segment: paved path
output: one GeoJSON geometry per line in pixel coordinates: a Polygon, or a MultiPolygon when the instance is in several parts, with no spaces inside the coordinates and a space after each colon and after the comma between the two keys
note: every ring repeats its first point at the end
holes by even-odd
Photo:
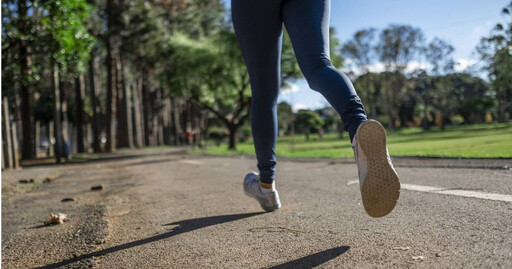
{"type": "Polygon", "coordinates": [[[329,268],[406,267],[474,267],[511,268],[512,262],[512,202],[506,199],[512,195],[512,171],[507,169],[453,168],[437,168],[406,165],[396,168],[405,187],[396,208],[388,217],[374,219],[366,215],[360,202],[356,166],[351,162],[278,160],[277,181],[283,208],[273,213],[263,213],[256,202],[243,194],[241,183],[246,173],[255,169],[255,159],[248,157],[214,157],[186,155],[178,150],[152,150],[138,155],[123,154],[84,164],[28,168],[20,172],[3,172],[3,187],[31,174],[37,181],[54,172],[61,176],[54,181],[22,194],[15,192],[2,200],[2,264],[4,268],[40,267],[45,268],[69,267],[128,268],[310,268],[316,266],[329,268]],[[41,226],[49,212],[67,212],[70,220],[61,226],[41,226]],[[98,192],[90,192],[91,185],[103,183],[105,190],[98,192]],[[76,202],[64,203],[60,199],[69,196],[76,198],[76,202]],[[459,195],[460,191],[478,194],[472,198],[459,195]],[[486,199],[490,196],[504,199],[486,199]]]}

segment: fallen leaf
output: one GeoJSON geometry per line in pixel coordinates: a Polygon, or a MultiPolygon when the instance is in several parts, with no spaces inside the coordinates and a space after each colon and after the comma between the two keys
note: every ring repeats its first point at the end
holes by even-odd
{"type": "Polygon", "coordinates": [[[50,215],[50,219],[45,223],[48,224],[63,224],[64,222],[68,220],[66,214],[60,213],[55,214],[51,213],[50,215]]]}

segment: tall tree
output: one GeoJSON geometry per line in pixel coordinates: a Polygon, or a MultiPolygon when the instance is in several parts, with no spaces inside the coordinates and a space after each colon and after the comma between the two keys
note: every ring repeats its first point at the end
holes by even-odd
{"type": "MultiPolygon", "coordinates": [[[[429,107],[433,101],[433,98],[437,97],[437,101],[435,104],[438,114],[443,115],[443,109],[447,104],[447,98],[446,87],[443,87],[444,77],[439,75],[452,71],[453,71],[454,61],[452,56],[454,49],[452,45],[445,41],[436,37],[424,48],[425,57],[429,65],[428,72],[431,76],[420,75],[419,77],[425,81],[420,82],[419,95],[423,102],[424,116],[423,123],[423,127],[426,131],[429,127],[429,122],[427,119],[427,111],[429,111],[429,107]]],[[[440,121],[444,123],[444,119],[440,121]]]]}
{"type": "Polygon", "coordinates": [[[497,24],[492,31],[489,36],[481,39],[480,43],[477,47],[477,51],[482,59],[486,64],[485,68],[488,72],[491,85],[495,92],[498,105],[498,118],[500,122],[508,122],[512,116],[512,30],[512,1],[502,9],[502,16],[505,22],[497,24]]]}
{"type": "Polygon", "coordinates": [[[293,123],[294,117],[294,113],[293,113],[291,105],[284,101],[277,104],[278,123],[278,127],[280,131],[280,135],[281,135],[285,134],[288,129],[291,129],[293,123]]]}
{"type": "Polygon", "coordinates": [[[366,108],[369,110],[369,116],[373,118],[377,118],[377,104],[380,98],[381,85],[378,74],[370,73],[370,69],[371,65],[374,61],[375,51],[375,39],[376,29],[372,28],[367,29],[363,29],[356,32],[350,40],[343,44],[341,51],[342,55],[354,63],[348,66],[354,66],[357,70],[358,76],[355,82],[355,86],[361,96],[366,108]]]}
{"type": "Polygon", "coordinates": [[[101,152],[101,147],[100,130],[101,132],[100,123],[100,107],[98,98],[99,92],[99,87],[100,87],[98,74],[97,70],[98,70],[96,57],[97,53],[97,49],[91,49],[91,57],[89,61],[89,82],[90,98],[92,113],[92,117],[93,141],[93,149],[95,153],[101,152]]]}
{"type": "Polygon", "coordinates": [[[76,122],[75,122],[77,133],[76,131],[77,141],[77,152],[81,153],[85,152],[85,144],[84,137],[85,139],[84,128],[84,110],[85,88],[85,82],[84,75],[82,74],[75,78],[75,106],[76,122]]]}
{"type": "Polygon", "coordinates": [[[359,72],[362,76],[370,71],[370,66],[373,62],[373,56],[375,44],[375,35],[376,29],[372,28],[357,31],[354,35],[352,39],[343,44],[341,51],[342,55],[349,59],[353,61],[355,66],[359,69],[359,72]]]}
{"type": "Polygon", "coordinates": [[[388,127],[393,130],[399,120],[399,108],[403,100],[406,82],[403,78],[408,66],[421,50],[424,39],[424,35],[421,29],[406,25],[391,25],[381,31],[380,36],[380,40],[376,47],[376,50],[379,56],[380,61],[384,64],[390,84],[389,87],[385,88],[386,93],[385,98],[387,105],[388,127]]]}
{"type": "Polygon", "coordinates": [[[57,161],[60,162],[60,154],[63,150],[60,144],[62,142],[60,137],[65,130],[60,126],[59,115],[63,106],[58,104],[59,95],[62,103],[62,94],[65,90],[58,80],[59,77],[73,77],[85,73],[87,61],[89,60],[90,52],[95,41],[93,37],[87,32],[87,21],[90,14],[90,7],[85,0],[49,0],[44,2],[43,8],[47,10],[47,16],[41,20],[48,33],[47,40],[51,59],[53,88],[55,108],[54,109],[56,144],[57,161]],[[64,70],[67,74],[62,74],[64,70]]]}
{"type": "Polygon", "coordinates": [[[31,83],[32,79],[32,72],[31,49],[29,45],[30,40],[34,38],[31,35],[31,26],[28,11],[27,0],[17,0],[17,30],[19,31],[16,36],[16,40],[18,48],[19,69],[20,79],[21,103],[22,137],[22,145],[21,150],[23,159],[28,159],[33,158],[35,153],[33,131],[33,91],[31,83]]]}
{"type": "Polygon", "coordinates": [[[119,60],[119,55],[120,35],[122,24],[121,20],[122,16],[122,0],[107,0],[106,7],[106,23],[108,31],[105,39],[106,43],[107,57],[106,56],[107,79],[107,102],[106,125],[106,134],[107,138],[106,149],[107,152],[112,152],[116,150],[116,129],[115,127],[117,111],[117,100],[118,86],[116,74],[117,74],[117,65],[119,60]]]}

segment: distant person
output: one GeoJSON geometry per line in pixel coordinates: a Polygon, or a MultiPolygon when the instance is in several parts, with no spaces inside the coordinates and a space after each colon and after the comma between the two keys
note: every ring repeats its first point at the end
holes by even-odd
{"type": "Polygon", "coordinates": [[[249,74],[252,92],[251,115],[251,125],[259,172],[251,172],[244,178],[244,190],[247,195],[256,199],[265,211],[273,211],[281,207],[278,193],[275,186],[277,125],[277,101],[280,85],[280,68],[283,22],[289,34],[300,67],[311,89],[321,93],[340,115],[344,125],[350,136],[358,168],[360,187],[364,208],[369,215],[375,217],[385,216],[393,210],[399,197],[400,183],[387,150],[385,129],[378,121],[368,120],[361,101],[347,76],[335,68],[330,61],[329,50],[329,30],[330,0],[231,0],[232,17],[235,30],[249,74]]]}

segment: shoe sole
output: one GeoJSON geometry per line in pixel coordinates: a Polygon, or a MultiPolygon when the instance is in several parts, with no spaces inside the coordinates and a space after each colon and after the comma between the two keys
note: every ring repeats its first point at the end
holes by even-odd
{"type": "Polygon", "coordinates": [[[400,192],[400,183],[397,175],[391,166],[388,162],[386,152],[386,132],[383,126],[377,121],[370,120],[365,122],[359,127],[356,135],[358,145],[365,154],[368,167],[367,173],[362,185],[361,190],[362,199],[365,210],[367,214],[373,217],[382,217],[390,213],[396,205],[400,192]]]}

